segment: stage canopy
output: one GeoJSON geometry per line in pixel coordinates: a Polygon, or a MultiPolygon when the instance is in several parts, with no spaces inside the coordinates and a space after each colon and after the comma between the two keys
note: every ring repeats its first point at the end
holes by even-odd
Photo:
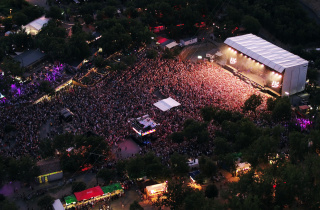
{"type": "Polygon", "coordinates": [[[85,200],[92,198],[92,197],[96,197],[104,194],[104,193],[101,188],[100,186],[97,186],[80,192],[75,192],[74,194],[78,201],[81,201],[87,199],[85,200]]]}
{"type": "Polygon", "coordinates": [[[105,186],[101,188],[104,194],[109,193],[111,193],[118,190],[122,190],[123,189],[120,183],[115,183],[115,184],[107,186],[105,186]]]}
{"type": "Polygon", "coordinates": [[[154,104],[154,106],[158,107],[160,110],[165,111],[166,111],[174,107],[180,106],[181,104],[170,97],[166,99],[164,99],[154,104]]]}
{"type": "Polygon", "coordinates": [[[162,192],[166,191],[166,183],[163,183],[159,184],[148,186],[146,188],[147,191],[152,194],[156,192],[162,192]]]}
{"type": "Polygon", "coordinates": [[[71,204],[72,203],[76,203],[78,201],[74,195],[71,195],[64,198],[64,199],[67,205],[71,204]]]}
{"type": "Polygon", "coordinates": [[[54,201],[53,206],[54,210],[64,210],[64,208],[60,200],[58,199],[54,201]]]}
{"type": "Polygon", "coordinates": [[[280,73],[281,73],[287,68],[301,65],[306,64],[306,66],[309,62],[305,60],[296,55],[293,54],[275,45],[270,43],[263,39],[255,35],[251,34],[248,34],[239,36],[227,38],[224,43],[250,57],[271,68],[280,73]]]}

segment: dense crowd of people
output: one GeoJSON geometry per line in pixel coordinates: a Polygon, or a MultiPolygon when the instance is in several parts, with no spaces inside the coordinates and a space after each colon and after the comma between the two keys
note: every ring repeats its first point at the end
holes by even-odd
{"type": "MultiPolygon", "coordinates": [[[[40,83],[43,81],[49,81],[51,87],[55,88],[70,79],[71,79],[72,75],[69,75],[64,71],[65,65],[61,64],[60,65],[56,65],[40,68],[29,76],[30,77],[28,81],[22,82],[21,79],[16,81],[11,85],[8,93],[1,101],[0,106],[13,106],[26,105],[30,104],[39,98],[43,95],[42,91],[40,89],[40,83]]],[[[0,76],[1,81],[9,79],[8,77],[0,76]]]]}
{"type": "MultiPolygon", "coordinates": [[[[57,93],[55,98],[50,101],[26,107],[12,107],[0,110],[1,121],[0,126],[2,128],[9,124],[15,125],[17,131],[15,135],[1,133],[2,145],[7,141],[11,149],[5,150],[3,146],[0,151],[3,155],[17,158],[21,155],[28,154],[38,158],[39,133],[41,127],[49,118],[54,120],[52,131],[48,131],[48,137],[57,134],[60,126],[59,111],[63,108],[69,108],[75,115],[72,125],[77,133],[83,133],[90,130],[105,138],[111,146],[133,133],[132,129],[127,121],[131,118],[136,118],[148,114],[160,125],[157,129],[158,140],[152,143],[150,147],[158,156],[167,159],[170,153],[177,151],[192,157],[196,157],[201,154],[208,154],[212,152],[208,147],[202,148],[191,143],[185,143],[182,147],[171,143],[167,137],[174,132],[181,131],[183,122],[190,117],[201,122],[200,108],[211,105],[223,109],[241,111],[241,107],[246,99],[253,93],[263,96],[264,102],[258,109],[264,109],[267,96],[218,66],[191,63],[187,61],[167,60],[160,57],[154,60],[146,59],[146,49],[137,54],[137,62],[131,69],[120,73],[112,72],[101,82],[92,88],[86,88],[75,86],[67,88],[57,93]],[[152,105],[165,97],[170,97],[181,103],[181,107],[165,112],[152,105]],[[15,145],[10,145],[13,140],[15,145]]],[[[214,134],[215,125],[209,125],[209,133],[214,134]]],[[[140,153],[145,152],[146,148],[140,153]]]]}

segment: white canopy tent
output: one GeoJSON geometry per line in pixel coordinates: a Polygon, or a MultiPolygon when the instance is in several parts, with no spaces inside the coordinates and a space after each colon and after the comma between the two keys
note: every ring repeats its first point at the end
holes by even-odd
{"type": "Polygon", "coordinates": [[[165,46],[169,49],[170,49],[178,45],[176,42],[172,42],[167,45],[165,46]]]}
{"type": "Polygon", "coordinates": [[[49,18],[45,18],[45,16],[43,16],[35,20],[24,26],[21,26],[23,30],[24,28],[27,33],[27,34],[36,35],[42,28],[45,24],[47,24],[50,19],[49,18]]]}
{"type": "Polygon", "coordinates": [[[160,110],[165,111],[166,111],[174,107],[180,106],[181,104],[170,97],[166,99],[164,99],[154,104],[154,106],[158,107],[160,110]]]}
{"type": "Polygon", "coordinates": [[[155,192],[159,192],[163,191],[162,192],[166,191],[166,183],[163,183],[159,184],[148,186],[146,188],[147,191],[152,194],[155,192]]]}
{"type": "Polygon", "coordinates": [[[58,199],[54,201],[53,206],[54,210],[65,210],[65,209],[62,204],[60,200],[61,199],[58,199]]]}

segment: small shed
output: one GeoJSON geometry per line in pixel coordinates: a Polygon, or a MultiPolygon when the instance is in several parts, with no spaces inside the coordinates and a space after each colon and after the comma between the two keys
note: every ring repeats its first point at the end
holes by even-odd
{"type": "Polygon", "coordinates": [[[184,46],[186,46],[192,44],[197,43],[197,37],[188,37],[190,38],[180,39],[180,43],[184,46]]]}

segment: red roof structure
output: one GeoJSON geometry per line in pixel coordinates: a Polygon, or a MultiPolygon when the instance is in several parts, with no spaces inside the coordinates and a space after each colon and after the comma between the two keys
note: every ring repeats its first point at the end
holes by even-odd
{"type": "Polygon", "coordinates": [[[160,36],[160,37],[155,38],[158,40],[156,41],[160,43],[160,44],[168,40],[168,39],[165,38],[160,36]]]}
{"type": "Polygon", "coordinates": [[[93,197],[99,196],[104,194],[100,186],[95,186],[97,187],[90,188],[86,190],[79,192],[75,192],[74,194],[78,201],[83,201],[81,200],[89,199],[93,197]]]}

